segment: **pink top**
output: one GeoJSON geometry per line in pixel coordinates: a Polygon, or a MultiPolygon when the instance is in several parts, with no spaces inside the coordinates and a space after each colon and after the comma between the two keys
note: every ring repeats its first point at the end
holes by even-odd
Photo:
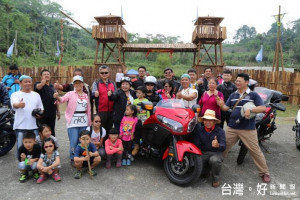
{"type": "Polygon", "coordinates": [[[105,150],[107,155],[111,155],[116,153],[121,154],[124,152],[122,151],[121,151],[117,148],[123,147],[122,142],[120,139],[117,139],[115,143],[112,143],[110,139],[107,139],[105,142],[105,150]],[[112,149],[109,148],[112,147],[112,149]]]}
{"type": "MultiPolygon", "coordinates": [[[[79,96],[76,91],[69,91],[71,92],[67,92],[62,98],[61,96],[61,101],[58,103],[63,103],[67,102],[67,106],[65,114],[66,119],[68,124],[70,124],[71,121],[77,106],[77,101],[79,98],[79,96]]],[[[87,101],[87,112],[88,122],[88,126],[91,126],[91,112],[90,103],[88,99],[88,97],[86,93],[83,93],[83,99],[84,97],[87,101]]]]}
{"type": "Polygon", "coordinates": [[[138,122],[138,118],[136,117],[132,117],[124,116],[122,119],[120,126],[120,136],[123,141],[130,141],[134,138],[131,136],[133,136],[137,122],[138,122]]]}
{"type": "MultiPolygon", "coordinates": [[[[157,94],[158,93],[160,98],[164,100],[169,98],[165,95],[165,89],[159,89],[161,90],[157,90],[157,94]]],[[[175,99],[175,94],[173,93],[171,97],[171,99],[175,99]]]]}
{"type": "MultiPolygon", "coordinates": [[[[216,118],[220,120],[221,120],[221,110],[219,106],[217,104],[215,96],[212,94],[210,97],[207,92],[205,92],[199,101],[198,105],[199,104],[201,108],[201,111],[199,117],[202,117],[207,109],[210,109],[215,111],[216,113],[216,118]]],[[[224,98],[223,93],[218,91],[218,95],[220,99],[224,100],[224,98]]]]}

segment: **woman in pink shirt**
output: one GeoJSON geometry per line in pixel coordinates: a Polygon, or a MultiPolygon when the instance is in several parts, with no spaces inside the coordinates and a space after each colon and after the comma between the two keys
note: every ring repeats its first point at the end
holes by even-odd
{"type": "Polygon", "coordinates": [[[215,78],[210,78],[208,81],[208,88],[209,90],[204,93],[203,94],[198,104],[200,105],[201,109],[201,111],[199,117],[202,117],[207,109],[214,110],[216,113],[216,118],[220,120],[221,120],[221,109],[219,106],[222,101],[224,101],[224,97],[222,92],[217,91],[217,86],[218,80],[215,78]]]}
{"type": "Polygon", "coordinates": [[[163,100],[168,99],[175,99],[176,96],[175,95],[174,89],[172,81],[168,80],[166,80],[163,85],[163,89],[157,90],[157,92],[160,98],[160,100],[165,99],[163,100]]]}
{"type": "Polygon", "coordinates": [[[73,77],[74,90],[67,93],[61,98],[58,93],[54,93],[54,98],[56,98],[58,103],[63,103],[67,102],[67,106],[66,110],[65,115],[67,122],[67,128],[70,144],[69,152],[72,166],[74,166],[74,151],[79,141],[79,133],[84,130],[86,130],[87,126],[91,126],[91,115],[90,102],[87,94],[83,92],[83,78],[78,75],[73,77]]]}

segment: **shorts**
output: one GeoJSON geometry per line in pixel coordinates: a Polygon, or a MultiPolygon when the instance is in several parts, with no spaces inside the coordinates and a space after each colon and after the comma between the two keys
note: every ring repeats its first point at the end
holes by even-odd
{"type": "MultiPolygon", "coordinates": [[[[88,161],[83,161],[82,168],[84,168],[88,167],[88,161]]],[[[90,157],[90,165],[92,165],[94,160],[94,157],[90,157]]]]}
{"type": "Polygon", "coordinates": [[[37,162],[35,162],[31,165],[26,165],[24,161],[20,161],[22,162],[19,162],[18,167],[18,169],[23,170],[33,170],[37,169],[37,162]]]}

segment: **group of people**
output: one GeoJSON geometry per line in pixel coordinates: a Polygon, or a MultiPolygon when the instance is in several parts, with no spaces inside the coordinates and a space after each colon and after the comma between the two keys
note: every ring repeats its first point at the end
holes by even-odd
{"type": "Polygon", "coordinates": [[[58,82],[52,84],[50,71],[46,69],[41,71],[41,81],[35,83],[33,88],[32,78],[26,75],[20,75],[17,66],[13,65],[10,69],[10,73],[4,77],[0,86],[2,103],[12,107],[15,112],[13,127],[17,136],[17,155],[21,172],[20,182],[24,182],[27,177],[28,169],[33,170],[33,176],[37,179],[37,183],[42,183],[48,176],[52,176],[55,181],[61,181],[59,173],[60,163],[57,140],[55,136],[55,121],[60,119],[60,113],[59,104],[67,103],[65,114],[67,131],[69,139],[69,156],[71,165],[77,169],[74,178],[79,179],[82,174],[82,168],[89,164],[91,168],[90,172],[93,176],[97,174],[95,168],[104,157],[106,161],[105,167],[109,169],[112,165],[112,161],[116,160],[116,167],[129,166],[138,152],[143,122],[149,117],[150,113],[139,106],[139,102],[150,101],[155,105],[161,100],[174,98],[182,100],[185,106],[189,108],[196,104],[200,104],[201,110],[199,117],[199,121],[193,133],[193,142],[202,152],[203,167],[202,177],[206,178],[212,175],[212,186],[217,188],[220,184],[220,173],[223,160],[234,144],[241,139],[248,149],[263,181],[269,183],[271,179],[265,158],[258,144],[254,120],[249,114],[262,112],[266,109],[260,96],[248,88],[249,75],[241,73],[237,75],[235,83],[231,82],[232,74],[229,70],[223,71],[221,82],[213,76],[212,68],[205,68],[203,78],[197,78],[197,72],[192,68],[180,77],[180,82],[175,80],[173,71],[170,67],[164,70],[164,79],[158,81],[154,76],[146,76],[146,67],[142,66],[138,68],[139,77],[133,80],[126,76],[117,74],[117,82],[109,80],[110,70],[108,66],[104,65],[99,67],[99,79],[93,82],[91,87],[84,82],[84,75],[81,69],[75,69],[72,83],[63,85],[58,82]],[[257,107],[245,110],[245,115],[242,119],[240,111],[243,105],[248,102],[253,102],[257,107]],[[223,128],[225,120],[228,126],[224,132],[223,128]],[[66,92],[62,97],[58,91],[66,92]]]}

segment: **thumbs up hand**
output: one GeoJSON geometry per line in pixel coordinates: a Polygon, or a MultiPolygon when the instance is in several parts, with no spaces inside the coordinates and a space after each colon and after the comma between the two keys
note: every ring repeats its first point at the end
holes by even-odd
{"type": "Polygon", "coordinates": [[[111,96],[112,94],[112,90],[109,90],[108,92],[108,96],[111,96]]]}
{"type": "Polygon", "coordinates": [[[215,148],[219,148],[219,144],[217,138],[217,136],[215,136],[213,141],[212,142],[212,147],[215,148]]]}
{"type": "Polygon", "coordinates": [[[18,107],[20,108],[24,108],[25,106],[25,102],[23,100],[23,98],[22,98],[19,103],[18,107]]]}

